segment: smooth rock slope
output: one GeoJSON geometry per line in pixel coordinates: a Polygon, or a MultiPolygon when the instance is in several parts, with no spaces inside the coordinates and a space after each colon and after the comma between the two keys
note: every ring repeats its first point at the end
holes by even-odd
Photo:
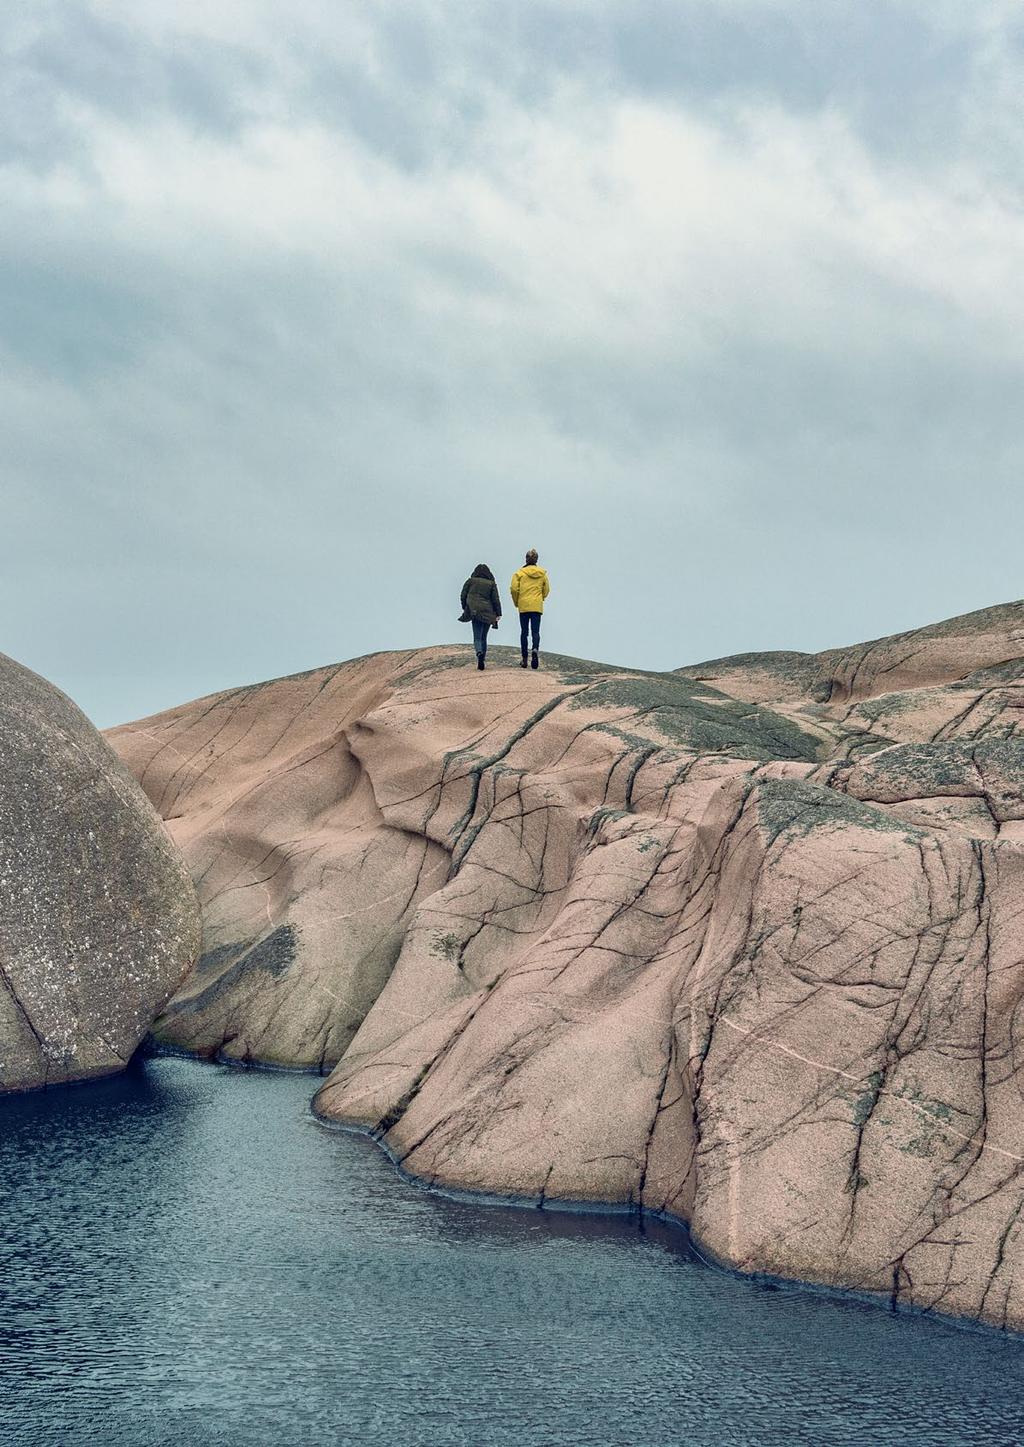
{"type": "Polygon", "coordinates": [[[522,672],[502,649],[480,675],[465,648],[384,655],[203,700],[111,735],[185,851],[205,908],[205,956],[156,1025],[158,1038],[205,1053],[335,1068],[316,1099],[323,1116],[372,1129],[410,1172],[427,1181],[543,1200],[608,1201],[680,1216],[710,1250],[732,1265],[881,1293],[890,1300],[1024,1326],[1020,1264],[1024,1153],[1017,1025],[1024,986],[1024,603],[831,655],[745,657],[658,676],[551,658],[539,673],[522,672]]]}
{"type": "Polygon", "coordinates": [[[0,1091],[19,1090],[112,1073],[123,1067],[196,958],[200,936],[199,908],[191,881],[164,828],[130,774],[85,716],[60,691],[11,659],[0,654],[0,1091]]]}

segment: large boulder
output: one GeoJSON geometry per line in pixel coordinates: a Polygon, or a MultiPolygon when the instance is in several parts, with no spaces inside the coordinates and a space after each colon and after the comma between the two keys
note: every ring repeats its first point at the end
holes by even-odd
{"type": "Polygon", "coordinates": [[[553,657],[535,674],[501,649],[480,674],[467,648],[384,655],[199,701],[111,735],[184,849],[204,903],[205,955],[154,1027],[158,1038],[192,1050],[334,1070],[315,1099],[322,1117],[372,1131],[410,1174],[441,1185],[531,1199],[618,1204],[685,1220],[710,1252],[734,1266],[875,1292],[889,1300],[1024,1327],[1024,1080],[1017,1031],[1024,1004],[1024,641],[1019,603],[900,638],[804,660],[749,657],[720,668],[657,676],[553,657]]]}
{"type": "Polygon", "coordinates": [[[158,817],[125,767],[78,708],[47,681],[0,654],[0,1091],[20,1090],[108,1074],[123,1068],[159,1011],[193,963],[200,938],[198,904],[188,875],[158,817]]]}
{"type": "MultiPolygon", "coordinates": [[[[821,739],[776,716],[674,678],[625,674],[573,660],[537,673],[496,667],[513,659],[510,650],[493,650],[492,671],[476,674],[471,650],[450,648],[378,655],[209,697],[111,731],[109,737],[167,823],[192,872],[203,908],[204,944],[197,967],[152,1027],[156,1042],[198,1054],[253,1063],[330,1070],[346,1051],[410,943],[437,904],[448,936],[445,887],[461,866],[476,825],[468,832],[453,825],[506,747],[560,749],[582,724],[571,703],[588,697],[598,725],[595,770],[582,787],[597,801],[603,788],[601,771],[673,743],[724,757],[816,759],[821,739]],[[478,753],[492,739],[495,760],[478,753]]],[[[538,862],[524,914],[535,915],[534,890],[546,890],[551,912],[553,855],[538,862]]],[[[495,921],[479,944],[495,958],[511,935],[495,921]]],[[[567,828],[577,828],[577,801],[570,799],[567,828]]]]}
{"type": "Polygon", "coordinates": [[[323,1116],[374,1131],[410,1174],[441,1185],[534,1198],[617,1203],[684,1219],[711,1253],[736,1266],[881,1293],[890,1300],[1024,1326],[1022,1061],[1015,1033],[1024,1000],[1024,849],[1018,842],[1024,748],[1016,742],[898,746],[859,763],[749,762],[712,755],[690,759],[651,744],[616,753],[622,729],[581,693],[534,723],[529,735],[503,718],[449,760],[444,782],[420,788],[411,769],[389,768],[388,711],[379,709],[361,751],[385,818],[457,840],[455,877],[417,911],[391,979],[316,1102],[323,1116]]]}

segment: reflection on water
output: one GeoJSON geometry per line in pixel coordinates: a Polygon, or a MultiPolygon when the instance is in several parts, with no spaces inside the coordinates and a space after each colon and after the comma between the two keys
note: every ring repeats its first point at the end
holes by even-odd
{"type": "Polygon", "coordinates": [[[299,1444],[635,1444],[1017,1444],[1024,1440],[1024,1341],[802,1292],[766,1289],[694,1263],[670,1227],[643,1234],[626,1219],[505,1209],[451,1201],[408,1186],[370,1142],[320,1128],[308,1115],[311,1078],[237,1071],[159,1058],[115,1081],[0,1100],[0,1439],[5,1444],[220,1444],[295,1447],[299,1444]]]}

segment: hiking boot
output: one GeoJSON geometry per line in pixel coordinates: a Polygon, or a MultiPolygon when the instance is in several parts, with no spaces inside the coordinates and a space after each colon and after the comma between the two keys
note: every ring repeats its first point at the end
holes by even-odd
{"type": "Polygon", "coordinates": [[[485,659],[483,655],[477,655],[477,664],[478,670],[484,670],[485,666],[485,659]]]}
{"type": "MultiPolygon", "coordinates": [[[[531,666],[533,669],[537,669],[539,665],[538,653],[535,649],[532,653],[531,666]]],[[[525,659],[524,661],[524,668],[525,666],[525,659]]]]}
{"type": "Polygon", "coordinates": [[[528,660],[527,653],[526,649],[523,649],[521,659],[521,668],[526,669],[528,665],[528,660]]]}

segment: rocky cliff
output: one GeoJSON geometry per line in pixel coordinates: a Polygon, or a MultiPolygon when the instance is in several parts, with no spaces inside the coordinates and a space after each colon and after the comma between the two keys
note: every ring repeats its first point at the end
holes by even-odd
{"type": "Polygon", "coordinates": [[[156,1023],[157,1038],[201,1053],[333,1070],[316,1099],[323,1116],[375,1131],[407,1171],[429,1182],[545,1200],[613,1202],[681,1217],[710,1251],[735,1266],[881,1293],[890,1300],[1024,1326],[1020,1263],[1024,1156],[1017,1023],[1024,984],[1024,604],[1013,604],[866,646],[819,655],[751,655],[655,676],[551,657],[539,673],[522,672],[502,649],[479,674],[466,648],[383,655],[209,698],[110,735],[182,847],[204,906],[203,959],[156,1023]]]}
{"type": "Polygon", "coordinates": [[[0,654],[0,1091],[30,1088],[112,1073],[122,1068],[197,957],[200,935],[199,909],[192,884],[158,817],[122,763],[74,704],[42,678],[0,654]]]}

